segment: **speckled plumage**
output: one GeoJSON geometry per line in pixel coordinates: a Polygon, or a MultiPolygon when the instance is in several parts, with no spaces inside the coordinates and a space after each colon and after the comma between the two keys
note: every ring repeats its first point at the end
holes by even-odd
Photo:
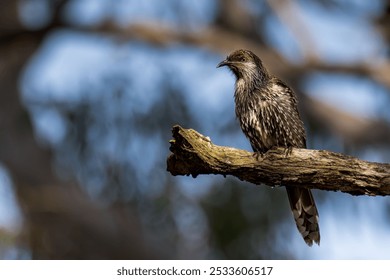
{"type": "MultiPolygon", "coordinates": [[[[283,82],[269,73],[261,61],[255,54],[250,51],[244,50],[238,50],[229,55],[225,60],[221,62],[218,66],[228,66],[232,71],[236,77],[236,83],[234,96],[235,102],[235,112],[244,133],[249,140],[254,151],[262,154],[275,147],[284,147],[288,149],[295,147],[302,148],[306,148],[306,140],[304,127],[297,108],[297,98],[294,92],[283,82]]],[[[320,239],[318,220],[318,212],[312,195],[310,190],[301,188],[293,188],[286,186],[288,196],[292,212],[298,229],[307,244],[310,246],[315,242],[319,245],[320,239]]]]}

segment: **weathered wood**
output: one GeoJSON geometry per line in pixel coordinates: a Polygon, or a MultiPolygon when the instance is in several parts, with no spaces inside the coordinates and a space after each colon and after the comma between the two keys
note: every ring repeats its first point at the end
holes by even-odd
{"type": "Polygon", "coordinates": [[[340,191],[355,195],[390,195],[390,163],[377,163],[360,160],[350,156],[323,150],[295,149],[286,157],[285,149],[280,148],[269,151],[257,159],[251,152],[228,147],[214,145],[209,138],[192,129],[184,129],[177,125],[172,128],[173,138],[170,149],[172,153],[167,160],[167,170],[173,175],[191,175],[195,177],[200,174],[212,174],[231,175],[243,180],[259,185],[264,184],[271,186],[287,185],[293,187],[303,187],[313,189],[319,189],[331,191],[340,191]]]}

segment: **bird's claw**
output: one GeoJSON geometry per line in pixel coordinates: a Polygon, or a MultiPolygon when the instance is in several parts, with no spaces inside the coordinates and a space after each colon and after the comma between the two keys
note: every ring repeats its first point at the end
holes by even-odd
{"type": "Polygon", "coordinates": [[[286,147],[284,151],[284,154],[286,158],[292,154],[293,147],[289,146],[290,147],[286,147]]]}
{"type": "Polygon", "coordinates": [[[259,160],[260,157],[262,159],[264,157],[264,153],[260,152],[254,152],[253,155],[254,158],[255,156],[256,160],[259,160]]]}

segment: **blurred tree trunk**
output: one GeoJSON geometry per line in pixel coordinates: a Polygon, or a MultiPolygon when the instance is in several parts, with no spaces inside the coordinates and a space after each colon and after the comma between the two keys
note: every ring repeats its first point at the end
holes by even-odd
{"type": "Polygon", "coordinates": [[[136,259],[154,258],[153,254],[146,248],[140,231],[141,227],[130,209],[124,209],[120,207],[107,209],[87,197],[74,182],[63,183],[56,176],[52,168],[52,156],[49,150],[40,146],[35,139],[30,118],[21,101],[18,83],[24,67],[30,58],[37,50],[48,33],[53,29],[49,25],[47,29],[34,32],[25,29],[18,21],[18,1],[1,1],[0,8],[0,114],[0,160],[8,170],[11,175],[18,200],[24,216],[24,237],[33,258],[52,259],[136,259]]]}

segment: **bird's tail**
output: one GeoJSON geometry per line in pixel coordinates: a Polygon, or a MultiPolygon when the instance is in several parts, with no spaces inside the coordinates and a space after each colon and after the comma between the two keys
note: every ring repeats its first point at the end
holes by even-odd
{"type": "Polygon", "coordinates": [[[286,187],[288,197],[295,221],[298,229],[306,243],[312,247],[313,241],[319,245],[320,243],[319,218],[317,208],[314,199],[310,190],[302,188],[298,188],[286,187]]]}

